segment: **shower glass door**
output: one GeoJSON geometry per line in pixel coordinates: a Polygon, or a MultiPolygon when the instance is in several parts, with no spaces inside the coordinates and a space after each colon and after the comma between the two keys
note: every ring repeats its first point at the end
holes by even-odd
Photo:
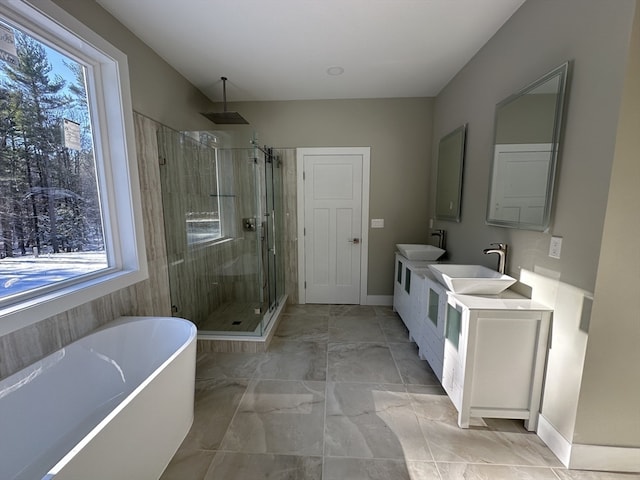
{"type": "Polygon", "coordinates": [[[229,148],[213,132],[190,132],[186,134],[161,126],[158,133],[163,208],[173,314],[193,321],[201,334],[252,335],[261,336],[284,296],[284,250],[281,241],[284,237],[283,188],[283,171],[281,157],[272,149],[255,145],[242,148],[229,148]]]}
{"type": "Polygon", "coordinates": [[[215,136],[197,132],[186,135],[163,126],[158,132],[158,140],[165,234],[169,264],[169,276],[173,314],[193,321],[201,332],[227,333],[237,335],[260,335],[263,310],[261,292],[262,279],[260,230],[256,222],[259,217],[258,200],[262,185],[257,179],[257,169],[253,148],[233,149],[220,148],[215,136]]]}

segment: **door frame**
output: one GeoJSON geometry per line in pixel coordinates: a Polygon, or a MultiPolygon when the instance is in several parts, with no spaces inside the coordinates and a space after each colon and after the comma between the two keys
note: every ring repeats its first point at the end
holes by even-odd
{"type": "Polygon", "coordinates": [[[305,281],[306,275],[304,230],[305,218],[305,185],[303,176],[305,155],[362,155],[362,170],[361,224],[362,226],[360,250],[360,293],[359,297],[360,305],[367,305],[368,279],[368,231],[370,175],[370,147],[306,147],[296,149],[297,202],[298,275],[298,300],[300,304],[306,304],[306,296],[305,281]]]}

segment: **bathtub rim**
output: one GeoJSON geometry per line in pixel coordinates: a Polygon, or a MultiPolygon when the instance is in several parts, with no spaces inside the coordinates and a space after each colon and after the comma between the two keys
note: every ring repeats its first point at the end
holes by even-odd
{"type": "Polygon", "coordinates": [[[99,422],[80,440],[52,467],[48,471],[42,478],[42,480],[51,480],[70,462],[123,410],[130,404],[132,400],[162,372],[167,366],[187,349],[190,345],[196,341],[197,335],[197,328],[192,322],[186,319],[178,317],[138,316],[121,316],[99,328],[90,332],[72,343],[80,342],[93,334],[129,323],[145,320],[150,320],[177,321],[190,324],[190,332],[188,338],[150,374],[139,384],[114,408],[99,422]]]}

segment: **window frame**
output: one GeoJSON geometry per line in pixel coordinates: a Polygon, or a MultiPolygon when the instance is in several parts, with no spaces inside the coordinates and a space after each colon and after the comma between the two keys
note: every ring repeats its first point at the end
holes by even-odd
{"type": "Polygon", "coordinates": [[[103,219],[103,228],[109,268],[70,282],[52,291],[0,308],[0,336],[74,308],[132,285],[148,278],[148,271],[143,228],[141,200],[135,144],[133,113],[130,90],[127,56],[49,0],[5,0],[0,5],[0,14],[40,41],[48,44],[87,66],[87,87],[89,109],[91,113],[95,160],[103,219]]]}

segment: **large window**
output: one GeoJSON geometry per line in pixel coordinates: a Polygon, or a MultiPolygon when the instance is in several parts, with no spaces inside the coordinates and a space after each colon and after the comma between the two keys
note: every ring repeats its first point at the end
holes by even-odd
{"type": "Polygon", "coordinates": [[[0,48],[5,57],[0,64],[0,280],[0,300],[7,301],[48,286],[108,268],[103,231],[87,96],[85,67],[64,54],[57,51],[5,21],[0,20],[0,34],[4,40],[0,48]]]}
{"type": "Polygon", "coordinates": [[[0,5],[0,333],[34,322],[133,283],[146,277],[146,261],[143,248],[135,156],[132,146],[132,125],[126,63],[126,57],[51,3],[39,0],[37,10],[27,2],[14,0],[0,5]]]}

